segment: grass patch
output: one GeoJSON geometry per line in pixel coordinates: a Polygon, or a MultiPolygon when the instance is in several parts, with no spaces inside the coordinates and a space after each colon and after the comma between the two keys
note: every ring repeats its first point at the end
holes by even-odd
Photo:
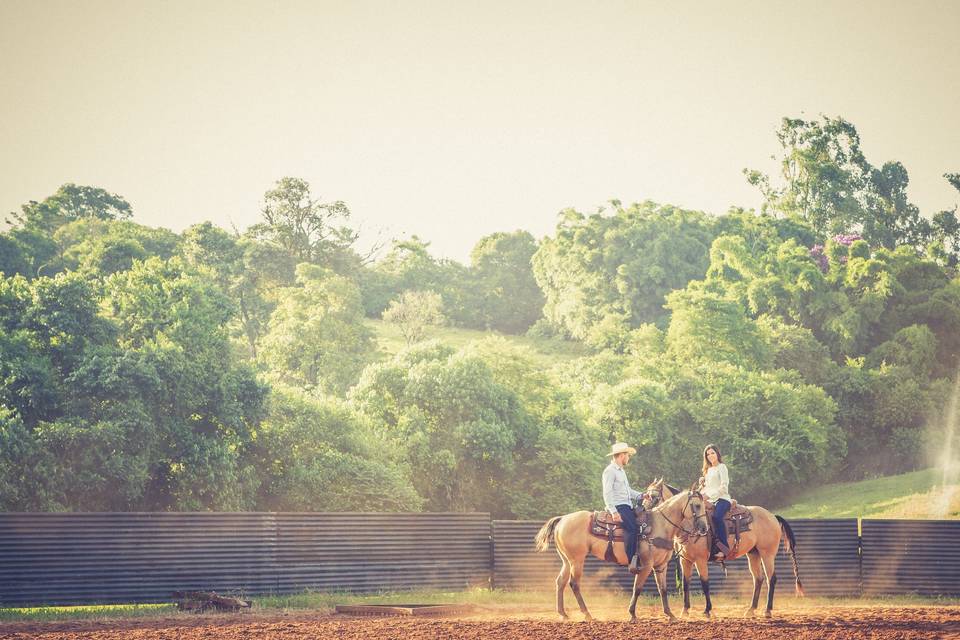
{"type": "Polygon", "coordinates": [[[485,606],[506,605],[553,604],[555,595],[553,592],[528,591],[507,591],[483,588],[458,591],[416,590],[364,594],[329,592],[306,592],[288,595],[266,596],[253,599],[253,606],[259,609],[302,609],[324,611],[332,611],[337,604],[351,605],[366,604],[404,604],[408,603],[429,604],[471,604],[485,606]]]}
{"type": "MultiPolygon", "coordinates": [[[[493,331],[483,331],[451,327],[428,327],[426,339],[436,339],[457,349],[461,348],[472,342],[492,336],[502,337],[513,344],[529,348],[538,365],[548,368],[560,363],[592,354],[589,347],[581,343],[557,338],[540,338],[503,334],[493,331]]],[[[392,357],[407,346],[397,326],[374,319],[366,319],[365,323],[375,334],[380,351],[387,357],[392,357]]]]}
{"type": "Polygon", "coordinates": [[[55,621],[99,619],[136,618],[170,614],[177,612],[176,605],[171,603],[163,604],[123,604],[70,606],[56,607],[52,606],[25,608],[0,608],[0,621],[55,621]]]}
{"type": "Polygon", "coordinates": [[[941,485],[942,473],[934,468],[904,474],[860,481],[827,485],[804,493],[797,497],[790,506],[776,510],[779,514],[789,518],[834,518],[857,517],[885,519],[960,519],[960,485],[941,485]]]}

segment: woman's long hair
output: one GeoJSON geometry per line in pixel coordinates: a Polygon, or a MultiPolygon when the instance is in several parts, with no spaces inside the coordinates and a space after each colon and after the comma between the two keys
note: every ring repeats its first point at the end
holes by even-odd
{"type": "Polygon", "coordinates": [[[708,444],[704,449],[703,454],[703,459],[702,476],[705,477],[708,470],[711,466],[707,458],[707,453],[711,448],[716,452],[717,456],[717,462],[719,465],[722,461],[722,457],[721,453],[719,449],[716,445],[712,444],[708,444]]]}

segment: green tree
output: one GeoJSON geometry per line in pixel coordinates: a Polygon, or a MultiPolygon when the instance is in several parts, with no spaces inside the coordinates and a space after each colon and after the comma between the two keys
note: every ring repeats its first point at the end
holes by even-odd
{"type": "Polygon", "coordinates": [[[262,415],[265,388],[255,380],[253,371],[235,362],[228,347],[227,327],[234,310],[208,271],[189,269],[179,257],[164,261],[152,257],[108,278],[105,310],[117,329],[117,343],[91,353],[69,379],[76,391],[77,413],[101,420],[132,422],[141,433],[145,447],[152,443],[148,484],[140,501],[151,509],[243,509],[251,507],[258,482],[253,468],[243,463],[241,455],[262,415]]]}
{"type": "Polygon", "coordinates": [[[300,178],[284,177],[276,182],[275,187],[265,193],[262,212],[263,222],[253,225],[249,231],[251,236],[279,246],[291,256],[296,263],[307,262],[325,266],[343,274],[356,269],[358,262],[352,247],[359,236],[344,223],[350,218],[350,210],[343,201],[323,202],[313,197],[309,184],[300,178]]]}
{"type": "Polygon", "coordinates": [[[480,343],[457,352],[434,341],[412,346],[390,361],[369,366],[351,393],[352,402],[378,427],[396,452],[408,462],[416,491],[426,499],[425,509],[436,511],[488,511],[499,517],[542,517],[556,510],[571,510],[596,501],[603,444],[583,426],[567,399],[537,369],[529,357],[500,343],[480,343]]]}
{"type": "Polygon", "coordinates": [[[297,286],[288,288],[280,293],[280,302],[270,318],[269,326],[260,344],[260,361],[281,380],[291,384],[317,388],[329,394],[341,394],[356,380],[361,370],[373,357],[375,349],[371,331],[363,324],[363,311],[359,289],[353,282],[326,269],[305,262],[297,266],[297,286]]]}
{"type": "Polygon", "coordinates": [[[606,216],[602,210],[588,217],[571,209],[561,213],[555,237],[544,239],[532,260],[536,279],[546,298],[544,313],[549,320],[577,339],[586,339],[592,327],[611,314],[619,314],[630,328],[653,322],[665,326],[668,316],[663,306],[667,294],[704,275],[708,264],[708,249],[713,238],[712,223],[704,214],[656,204],[649,201],[624,208],[618,201],[612,201],[612,214],[606,216]]]}
{"type": "Polygon", "coordinates": [[[51,196],[40,202],[32,201],[22,206],[20,211],[11,213],[7,222],[50,234],[65,223],[75,220],[94,218],[104,220],[123,220],[132,217],[132,209],[129,203],[120,196],[108,192],[101,188],[68,183],[63,185],[51,196]]]}
{"type": "Polygon", "coordinates": [[[769,351],[755,323],[749,318],[739,303],[692,284],[687,289],[676,291],[668,296],[667,307],[673,312],[667,334],[667,345],[670,352],[680,361],[723,361],[753,369],[764,369],[768,367],[770,359],[769,351]]]}
{"type": "Polygon", "coordinates": [[[405,340],[408,345],[423,340],[428,326],[442,326],[445,321],[442,298],[437,293],[418,291],[405,291],[384,311],[383,316],[384,321],[398,326],[405,340]]]}
{"type": "Polygon", "coordinates": [[[258,493],[258,509],[278,511],[418,511],[423,501],[413,488],[401,464],[391,459],[387,446],[376,438],[367,424],[347,405],[332,399],[318,399],[296,389],[278,386],[272,392],[267,415],[260,426],[256,440],[250,450],[254,466],[261,471],[263,480],[258,493]]]}
{"type": "Polygon", "coordinates": [[[524,332],[541,317],[545,300],[533,274],[531,259],[537,249],[536,239],[527,231],[516,231],[512,233],[495,233],[480,239],[471,252],[471,267],[474,283],[480,292],[479,313],[475,319],[483,326],[507,333],[519,334],[524,332]]]}

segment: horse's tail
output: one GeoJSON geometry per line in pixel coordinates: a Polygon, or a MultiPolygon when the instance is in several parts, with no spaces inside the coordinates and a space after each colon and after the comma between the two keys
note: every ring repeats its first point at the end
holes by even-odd
{"type": "Polygon", "coordinates": [[[556,526],[563,516],[556,516],[546,522],[536,535],[534,540],[536,549],[536,551],[541,552],[545,551],[549,548],[549,544],[553,537],[556,526]]]}
{"type": "Polygon", "coordinates": [[[805,596],[803,586],[799,574],[798,562],[796,552],[796,541],[794,533],[790,525],[783,517],[776,515],[775,517],[779,522],[782,529],[785,535],[784,543],[787,551],[791,554],[794,572],[796,580],[795,589],[798,596],[805,596]]]}

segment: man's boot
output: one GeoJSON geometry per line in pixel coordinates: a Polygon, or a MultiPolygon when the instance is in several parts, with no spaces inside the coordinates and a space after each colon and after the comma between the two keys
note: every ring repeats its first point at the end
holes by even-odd
{"type": "Polygon", "coordinates": [[[635,546],[635,552],[631,558],[630,563],[628,569],[632,574],[637,574],[640,572],[639,565],[639,552],[640,546],[639,533],[638,533],[635,546]]]}

